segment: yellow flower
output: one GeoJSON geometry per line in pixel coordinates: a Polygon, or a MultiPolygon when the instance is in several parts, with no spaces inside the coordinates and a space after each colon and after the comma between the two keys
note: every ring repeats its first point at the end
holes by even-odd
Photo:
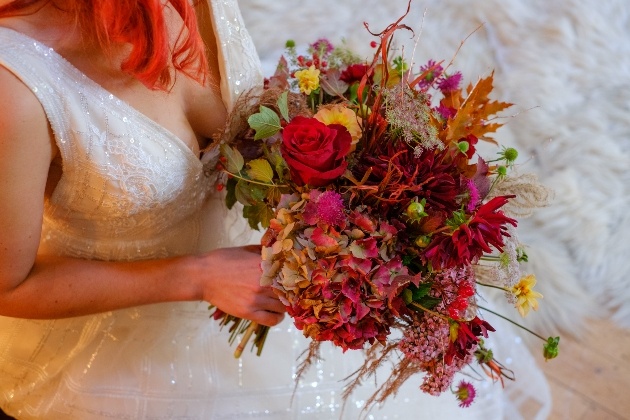
{"type": "Polygon", "coordinates": [[[295,77],[297,78],[300,91],[305,94],[308,95],[319,87],[319,80],[320,70],[316,69],[314,65],[312,65],[307,69],[300,70],[295,72],[295,77]]]}
{"type": "Polygon", "coordinates": [[[357,143],[362,134],[361,128],[359,124],[360,118],[350,109],[340,104],[337,104],[321,108],[314,116],[314,118],[327,125],[334,124],[339,124],[345,126],[348,130],[351,136],[353,146],[357,143]]]}
{"type": "Polygon", "coordinates": [[[538,303],[536,299],[544,297],[543,295],[533,290],[536,283],[536,279],[535,275],[532,274],[524,276],[520,279],[519,283],[512,287],[511,290],[514,294],[517,300],[516,305],[517,308],[522,317],[526,317],[530,309],[538,310],[538,303]]]}

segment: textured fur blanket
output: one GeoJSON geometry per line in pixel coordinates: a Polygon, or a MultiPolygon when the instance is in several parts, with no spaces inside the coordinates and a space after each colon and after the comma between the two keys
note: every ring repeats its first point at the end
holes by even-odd
{"type": "MultiPolygon", "coordinates": [[[[514,115],[496,136],[502,143],[516,147],[520,151],[519,170],[536,173],[541,181],[556,192],[551,205],[520,221],[520,238],[529,248],[530,261],[527,271],[536,273],[539,280],[537,288],[544,296],[539,312],[529,315],[526,323],[552,334],[559,327],[565,332],[575,331],[586,316],[609,317],[630,329],[630,169],[630,11],[626,0],[573,0],[559,1],[537,0],[412,0],[411,11],[404,22],[415,30],[415,40],[410,33],[398,33],[397,42],[415,63],[421,64],[430,59],[450,61],[464,39],[468,37],[455,59],[454,68],[461,70],[469,82],[495,71],[495,98],[517,104],[511,108],[514,115]]],[[[367,22],[374,31],[382,30],[405,12],[408,0],[240,0],[243,16],[267,70],[271,73],[286,41],[289,37],[302,46],[323,36],[338,44],[343,38],[353,48],[368,57],[372,54],[369,43],[372,39],[362,23],[367,22]]]]}

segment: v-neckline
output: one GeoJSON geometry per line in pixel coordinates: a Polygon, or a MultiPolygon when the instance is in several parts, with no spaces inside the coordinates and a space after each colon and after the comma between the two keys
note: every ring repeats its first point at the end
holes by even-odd
{"type": "Polygon", "coordinates": [[[59,63],[65,66],[70,72],[74,73],[85,83],[87,87],[93,89],[96,93],[115,101],[118,106],[126,107],[125,111],[129,112],[132,116],[141,120],[155,130],[162,134],[169,139],[171,143],[182,149],[188,158],[195,161],[200,166],[202,166],[201,159],[185,141],[171,131],[116,95],[88,76],[55,50],[38,40],[16,30],[6,27],[0,27],[0,30],[5,30],[13,33],[15,37],[21,38],[25,41],[32,42],[51,54],[57,59],[59,63]]]}

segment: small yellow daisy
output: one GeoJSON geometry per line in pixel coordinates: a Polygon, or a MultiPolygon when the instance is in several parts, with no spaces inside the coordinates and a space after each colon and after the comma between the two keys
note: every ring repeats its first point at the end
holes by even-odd
{"type": "Polygon", "coordinates": [[[529,313],[530,309],[538,310],[538,303],[536,299],[544,297],[543,295],[533,290],[536,283],[536,279],[535,275],[531,274],[530,275],[524,276],[520,279],[519,283],[512,287],[511,290],[514,294],[517,300],[516,305],[515,305],[522,317],[524,317],[529,313]]]}

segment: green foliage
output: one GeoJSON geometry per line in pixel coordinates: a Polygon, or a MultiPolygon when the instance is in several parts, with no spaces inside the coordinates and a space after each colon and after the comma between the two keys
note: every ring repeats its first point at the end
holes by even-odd
{"type": "MultiPolygon", "coordinates": [[[[412,303],[417,303],[420,307],[431,310],[435,308],[441,301],[441,299],[432,297],[427,294],[430,292],[432,286],[432,282],[421,283],[418,287],[411,285],[406,289],[405,289],[402,296],[404,301],[408,305],[412,303]]],[[[415,306],[416,309],[421,309],[417,306],[415,306]]]]}
{"type": "Polygon", "coordinates": [[[235,195],[237,200],[244,205],[249,206],[254,205],[263,200],[266,196],[267,191],[267,187],[255,184],[246,179],[239,179],[236,186],[235,191],[235,195]]]}
{"type": "Polygon", "coordinates": [[[457,210],[452,213],[452,217],[445,222],[447,226],[451,227],[451,229],[455,230],[457,229],[462,225],[466,223],[468,219],[465,211],[463,209],[461,210],[457,210]]]}
{"type": "Polygon", "coordinates": [[[421,283],[417,288],[413,285],[409,286],[412,293],[412,300],[415,301],[419,301],[427,295],[431,288],[432,284],[431,282],[427,282],[425,283],[421,283]]]}
{"type": "Polygon", "coordinates": [[[421,306],[430,310],[433,310],[442,300],[438,298],[434,298],[429,296],[425,296],[425,297],[419,300],[418,303],[421,306]]]}
{"type": "Polygon", "coordinates": [[[232,209],[232,208],[235,204],[237,201],[236,195],[235,191],[237,183],[237,180],[233,178],[229,178],[226,184],[226,205],[228,209],[232,209]]]}
{"type": "Polygon", "coordinates": [[[517,247],[517,261],[520,263],[524,262],[528,262],[528,255],[523,247],[517,247]]]}
{"type": "Polygon", "coordinates": [[[405,61],[402,56],[397,56],[392,60],[393,67],[397,74],[401,76],[403,75],[405,71],[407,71],[409,67],[407,63],[405,61]]]}
{"type": "Polygon", "coordinates": [[[259,181],[270,184],[273,182],[273,170],[269,162],[265,159],[256,159],[251,161],[247,164],[248,166],[247,175],[253,180],[259,181]]]}
{"type": "Polygon", "coordinates": [[[260,202],[254,205],[246,206],[243,209],[243,215],[248,221],[250,227],[257,230],[259,229],[259,225],[266,229],[269,225],[269,221],[274,217],[274,213],[264,202],[260,202]]]}
{"type": "Polygon", "coordinates": [[[558,349],[560,337],[549,337],[543,347],[543,355],[546,361],[557,357],[559,353],[559,347],[558,349]]]}
{"type": "Polygon", "coordinates": [[[277,101],[277,105],[281,115],[284,120],[288,122],[290,119],[288,105],[288,91],[284,91],[280,96],[277,101]]]}
{"type": "Polygon", "coordinates": [[[273,110],[267,107],[261,105],[258,113],[253,114],[248,119],[248,123],[252,129],[254,129],[256,133],[254,139],[259,140],[270,137],[281,130],[281,123],[278,114],[273,110]]]}
{"type": "Polygon", "coordinates": [[[268,161],[275,171],[277,175],[280,182],[284,182],[284,173],[288,168],[286,162],[282,156],[279,147],[273,147],[271,150],[266,152],[266,157],[268,161]]]}

